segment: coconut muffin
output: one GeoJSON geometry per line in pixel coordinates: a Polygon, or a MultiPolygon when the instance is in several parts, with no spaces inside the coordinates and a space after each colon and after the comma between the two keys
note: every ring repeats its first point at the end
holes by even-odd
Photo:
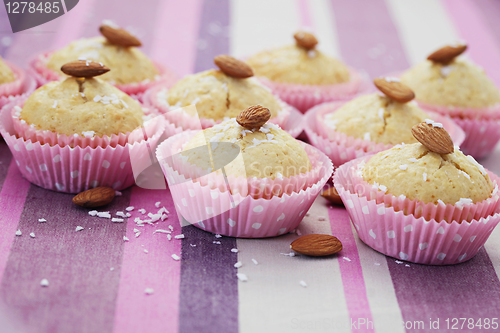
{"type": "Polygon", "coordinates": [[[83,60],[90,60],[106,64],[106,65],[113,70],[101,76],[101,79],[117,85],[129,84],[149,80],[153,81],[159,73],[152,61],[136,47],[127,47],[120,45],[113,44],[104,37],[94,37],[74,41],[65,47],[52,53],[49,58],[46,66],[53,71],[63,74],[60,70],[61,66],[76,59],[83,60]]]}
{"type": "Polygon", "coordinates": [[[231,76],[220,70],[210,70],[187,76],[179,81],[168,91],[160,91],[158,101],[173,110],[191,105],[195,105],[200,118],[212,119],[216,121],[220,121],[227,117],[232,118],[236,117],[241,111],[253,105],[258,104],[266,105],[271,113],[271,118],[276,117],[281,110],[280,104],[270,91],[253,78],[242,78],[231,76]]]}
{"type": "Polygon", "coordinates": [[[258,128],[252,129],[246,128],[237,123],[235,117],[202,131],[192,138],[183,149],[182,155],[186,157],[188,162],[204,169],[212,169],[214,162],[206,157],[201,150],[193,149],[210,143],[213,153],[218,156],[230,156],[229,151],[237,146],[241,152],[242,159],[237,159],[224,166],[226,174],[238,177],[250,178],[250,177],[275,179],[293,177],[311,170],[311,164],[305,150],[294,138],[274,124],[265,124],[258,128]],[[221,142],[233,143],[233,145],[217,145],[221,142]]]}
{"type": "Polygon", "coordinates": [[[384,144],[412,143],[417,142],[411,132],[412,126],[421,122],[430,117],[414,103],[400,103],[391,99],[386,96],[376,93],[362,96],[361,96],[347,103],[336,111],[325,115],[324,120],[324,124],[331,129],[353,137],[384,144]]]}
{"type": "Polygon", "coordinates": [[[276,49],[264,51],[256,54],[248,60],[248,64],[254,69],[256,76],[261,76],[275,82],[289,83],[307,85],[327,85],[343,83],[350,81],[350,76],[348,67],[338,60],[332,57],[328,56],[316,49],[317,40],[315,36],[306,32],[297,32],[294,36],[297,44],[284,46],[276,49]]]}
{"type": "Polygon", "coordinates": [[[420,143],[405,145],[399,145],[387,151],[380,152],[369,159],[362,170],[363,179],[372,185],[376,184],[394,196],[402,195],[411,200],[417,200],[427,203],[441,203],[454,205],[461,202],[475,203],[483,201],[491,196],[494,186],[485,169],[470,156],[466,156],[456,146],[453,153],[447,154],[440,154],[433,152],[420,143]]]}
{"type": "Polygon", "coordinates": [[[139,103],[115,87],[97,78],[84,78],[70,77],[62,81],[51,82],[37,89],[25,102],[20,115],[20,119],[38,130],[48,130],[59,134],[72,135],[77,134],[81,136],[107,136],[130,132],[137,128],[142,126],[144,113],[139,103]]]}
{"type": "Polygon", "coordinates": [[[253,56],[248,60],[248,64],[254,69],[256,76],[260,76],[265,77],[272,81],[278,82],[311,85],[326,85],[344,83],[350,80],[349,70],[346,65],[334,58],[329,56],[318,50],[308,50],[297,45],[289,45],[275,49],[261,52],[253,56]]]}
{"type": "Polygon", "coordinates": [[[0,84],[8,83],[13,81],[15,80],[15,76],[14,74],[8,65],[4,62],[2,58],[0,56],[0,84]]]}
{"type": "Polygon", "coordinates": [[[500,93],[498,89],[482,68],[466,60],[456,58],[445,64],[427,60],[406,71],[401,77],[401,81],[413,89],[416,95],[417,100],[429,104],[443,106],[447,106],[465,108],[483,108],[495,105],[500,103],[500,93]]]}

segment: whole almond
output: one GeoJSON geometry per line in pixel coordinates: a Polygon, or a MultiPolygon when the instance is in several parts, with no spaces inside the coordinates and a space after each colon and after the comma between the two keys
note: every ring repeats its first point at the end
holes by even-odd
{"type": "Polygon", "coordinates": [[[271,114],[268,108],[265,108],[260,105],[251,106],[243,111],[237,116],[236,121],[242,126],[249,129],[257,129],[261,127],[271,118],[271,114]]]}
{"type": "Polygon", "coordinates": [[[453,142],[450,136],[447,131],[443,128],[441,124],[437,126],[430,124],[426,122],[422,122],[412,127],[412,133],[415,138],[423,145],[433,152],[440,154],[448,154],[454,152],[454,147],[453,142]]]}
{"type": "Polygon", "coordinates": [[[298,46],[302,47],[308,50],[313,49],[318,43],[318,41],[314,35],[310,33],[302,31],[300,31],[296,33],[295,32],[294,37],[298,46]]]}
{"type": "Polygon", "coordinates": [[[449,45],[441,48],[437,50],[428,56],[427,59],[436,63],[445,64],[445,65],[449,63],[456,57],[463,53],[467,48],[467,45],[463,44],[459,44],[461,45],[457,45],[451,46],[449,45]]]}
{"type": "Polygon", "coordinates": [[[139,39],[134,36],[125,30],[119,28],[115,28],[108,25],[101,25],[99,29],[100,33],[107,39],[109,43],[125,47],[138,47],[142,45],[139,39]]]}
{"type": "Polygon", "coordinates": [[[80,193],[76,195],[73,199],[73,203],[80,206],[88,208],[98,207],[103,206],[112,202],[115,196],[115,189],[108,187],[97,187],[80,193]]]}
{"type": "Polygon", "coordinates": [[[342,244],[339,239],[331,235],[319,234],[311,234],[302,236],[291,243],[290,248],[296,252],[306,255],[311,256],[325,256],[334,254],[342,250],[342,244]]]}
{"type": "Polygon", "coordinates": [[[321,193],[321,196],[327,199],[330,203],[341,206],[345,206],[344,205],[335,187],[331,187],[321,193]]]}
{"type": "Polygon", "coordinates": [[[219,55],[214,58],[214,62],[220,69],[223,72],[227,75],[237,78],[246,78],[254,76],[253,69],[249,65],[244,62],[237,59],[228,55],[219,55]]]}
{"type": "Polygon", "coordinates": [[[105,66],[101,63],[88,60],[79,60],[64,64],[61,68],[61,71],[66,74],[75,77],[83,77],[88,78],[101,75],[111,70],[105,66]]]}
{"type": "Polygon", "coordinates": [[[400,82],[399,79],[386,77],[387,78],[377,78],[373,81],[376,87],[389,98],[397,102],[402,103],[406,103],[414,99],[415,95],[413,91],[407,86],[400,82]]]}

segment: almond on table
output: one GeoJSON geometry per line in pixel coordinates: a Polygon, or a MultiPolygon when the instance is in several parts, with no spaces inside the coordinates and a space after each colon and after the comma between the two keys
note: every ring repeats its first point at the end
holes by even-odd
{"type": "Polygon", "coordinates": [[[334,236],[330,235],[322,234],[308,234],[300,237],[291,243],[290,248],[296,252],[306,255],[311,256],[326,256],[334,254],[342,250],[342,244],[338,238],[334,236]]]}
{"type": "Polygon", "coordinates": [[[108,187],[97,187],[80,193],[76,195],[73,199],[73,203],[80,206],[87,208],[91,208],[103,206],[112,202],[115,196],[115,189],[108,187]]]}

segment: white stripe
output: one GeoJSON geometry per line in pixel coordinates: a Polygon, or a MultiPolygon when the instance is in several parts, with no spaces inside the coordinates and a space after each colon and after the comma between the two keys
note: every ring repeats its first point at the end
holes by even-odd
{"type": "Polygon", "coordinates": [[[341,56],[336,26],[335,18],[333,14],[333,10],[331,7],[331,2],[323,0],[309,0],[308,4],[313,27],[312,27],[319,41],[318,48],[323,52],[331,56],[338,58],[341,56]]]}
{"type": "Polygon", "coordinates": [[[435,50],[460,38],[441,1],[429,0],[412,1],[390,0],[386,0],[387,6],[395,24],[397,27],[402,45],[405,50],[410,66],[423,61],[431,53],[435,50]]]}
{"type": "Polygon", "coordinates": [[[288,0],[233,0],[231,3],[231,33],[230,54],[239,58],[245,58],[266,49],[270,49],[293,43],[293,34],[300,26],[300,18],[298,10],[298,6],[288,0]]]}
{"type": "MultiPolygon", "coordinates": [[[[244,264],[237,272],[246,274],[248,282],[238,282],[239,304],[239,325],[241,333],[254,332],[271,332],[276,333],[287,332],[350,332],[350,323],[339,266],[337,258],[308,258],[300,256],[292,257],[280,255],[291,251],[288,245],[299,236],[290,234],[270,239],[237,239],[238,255],[238,260],[244,264]],[[252,259],[258,260],[259,265],[253,265],[252,259]],[[301,286],[301,281],[305,282],[307,287],[301,286]]],[[[310,210],[310,215],[305,217],[299,227],[302,234],[318,233],[331,234],[331,228],[328,219],[328,209],[322,202],[324,198],[319,198],[310,210]],[[319,221],[319,216],[325,217],[325,221],[319,221]]]]}
{"type": "Polygon", "coordinates": [[[376,332],[404,333],[403,320],[393,285],[390,273],[387,265],[386,256],[366,246],[359,238],[354,227],[352,227],[352,231],[355,235],[356,244],[362,268],[364,281],[366,287],[367,297],[371,311],[376,332]]]}

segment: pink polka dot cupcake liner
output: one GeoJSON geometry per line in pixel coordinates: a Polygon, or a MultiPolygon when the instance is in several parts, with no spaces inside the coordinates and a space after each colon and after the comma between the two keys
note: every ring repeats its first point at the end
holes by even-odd
{"type": "Polygon", "coordinates": [[[229,176],[225,179],[221,174],[213,173],[203,174],[201,169],[189,164],[179,153],[184,146],[198,131],[187,131],[165,140],[157,149],[157,156],[168,183],[180,220],[210,232],[233,237],[252,238],[272,237],[287,233],[297,227],[332,174],[333,167],[328,157],[315,148],[304,143],[301,143],[309,157],[312,165],[311,171],[294,177],[271,180],[267,178],[249,178],[229,176]]]}
{"type": "MultiPolygon", "coordinates": [[[[153,80],[145,80],[141,82],[126,84],[112,84],[117,87],[117,88],[141,101],[144,93],[148,89],[159,84],[171,87],[178,79],[178,75],[160,63],[154,62],[154,63],[160,74],[153,80]]],[[[29,66],[39,86],[41,86],[49,82],[61,80],[64,76],[46,67],[48,61],[52,52],[48,52],[39,55],[29,62],[29,66]]]]}
{"type": "MultiPolygon", "coordinates": [[[[332,161],[335,166],[339,166],[351,160],[367,155],[392,148],[394,145],[375,142],[352,137],[340,132],[336,131],[325,124],[324,119],[327,114],[334,112],[347,102],[343,101],[341,102],[331,102],[316,106],[306,113],[304,123],[304,129],[312,145],[324,152],[332,161]]],[[[448,131],[455,145],[460,146],[465,138],[465,133],[454,121],[447,117],[440,114],[426,111],[432,119],[443,124],[444,128],[448,131]]]]}
{"type": "Polygon", "coordinates": [[[0,108],[9,103],[21,97],[27,96],[33,92],[36,88],[36,82],[32,76],[26,74],[23,70],[16,66],[6,61],[7,65],[11,68],[16,78],[13,82],[5,83],[0,85],[0,108]]]}
{"type": "MultiPolygon", "coordinates": [[[[174,110],[170,110],[167,104],[163,102],[167,87],[161,85],[150,89],[143,95],[143,101],[146,106],[156,109],[158,113],[164,114],[165,118],[172,124],[185,130],[196,130],[209,128],[223,121],[221,120],[216,121],[212,119],[203,118],[199,118],[194,105],[174,110]]],[[[280,126],[291,135],[296,137],[302,132],[303,128],[301,119],[302,115],[295,108],[280,100],[279,101],[281,108],[276,117],[270,119],[269,122],[280,126]]]]}
{"type": "MultiPolygon", "coordinates": [[[[80,137],[63,138],[54,133],[45,131],[35,131],[26,124],[12,117],[15,112],[14,107],[22,105],[25,101],[17,101],[5,106],[0,113],[0,132],[3,136],[23,177],[35,185],[51,190],[69,193],[76,193],[99,186],[106,186],[121,190],[133,185],[135,180],[134,175],[138,175],[142,171],[136,169],[141,160],[146,159],[153,154],[159,139],[166,130],[167,125],[162,117],[148,122],[144,127],[128,134],[119,136],[86,138],[80,137]],[[17,132],[16,128],[21,130],[21,134],[17,132]]],[[[170,124],[170,131],[174,131],[174,127],[170,124]]]]}
{"type": "Polygon", "coordinates": [[[498,187],[500,180],[494,173],[488,172],[495,186],[491,197],[479,203],[473,204],[427,204],[414,200],[410,200],[402,196],[396,197],[376,189],[363,180],[360,172],[364,164],[370,157],[366,156],[346,163],[336,170],[334,177],[334,185],[343,201],[353,224],[361,240],[375,250],[393,258],[421,264],[436,265],[448,265],[464,262],[474,257],[487,240],[493,230],[500,221],[500,213],[498,187]]]}
{"type": "Polygon", "coordinates": [[[278,96],[287,103],[293,106],[303,113],[316,105],[327,102],[348,100],[353,98],[357,95],[370,91],[371,85],[367,75],[351,69],[350,74],[352,79],[348,82],[330,85],[306,85],[275,82],[263,77],[257,77],[265,86],[269,87],[274,94],[278,96]]]}
{"type": "Polygon", "coordinates": [[[464,131],[466,135],[465,142],[460,146],[464,153],[471,155],[478,159],[485,157],[491,153],[500,139],[500,105],[496,105],[489,108],[478,109],[466,108],[455,108],[431,105],[419,102],[419,105],[425,110],[437,112],[441,114],[450,116],[464,131]]]}

